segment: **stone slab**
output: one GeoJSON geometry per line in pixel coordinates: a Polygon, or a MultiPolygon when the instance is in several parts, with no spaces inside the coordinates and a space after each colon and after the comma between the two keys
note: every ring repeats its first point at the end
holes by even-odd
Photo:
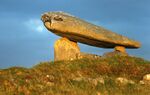
{"type": "Polygon", "coordinates": [[[62,12],[48,12],[44,14],[43,13],[42,18],[41,18],[46,28],[50,31],[56,34],[57,35],[68,38],[69,39],[76,42],[80,42],[85,44],[97,47],[108,48],[113,48],[117,46],[122,46],[128,48],[138,48],[140,47],[140,43],[137,41],[133,40],[121,35],[106,29],[100,26],[95,25],[81,19],[66,13],[62,12]]]}

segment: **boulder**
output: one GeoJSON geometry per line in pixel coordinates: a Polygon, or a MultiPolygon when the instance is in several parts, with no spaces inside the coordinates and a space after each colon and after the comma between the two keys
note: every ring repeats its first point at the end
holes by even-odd
{"type": "Polygon", "coordinates": [[[85,44],[97,47],[108,48],[116,48],[116,50],[123,51],[124,53],[126,47],[127,48],[138,48],[140,47],[140,43],[139,42],[126,37],[111,31],[104,28],[100,26],[95,25],[80,19],[67,13],[61,12],[48,12],[44,14],[43,13],[42,18],[41,18],[46,28],[50,31],[56,34],[57,35],[68,38],[69,39],[76,42],[80,42],[85,44]],[[115,47],[118,46],[120,47],[115,47]]]}
{"type": "Polygon", "coordinates": [[[77,42],[71,41],[69,39],[65,38],[61,38],[57,40],[54,45],[54,59],[55,61],[66,60],[72,60],[77,59],[77,55],[80,53],[80,49],[78,45],[77,46],[77,42]]]}
{"type": "Polygon", "coordinates": [[[138,83],[145,85],[150,85],[150,74],[147,74],[143,76],[143,80],[142,80],[138,83]]]}
{"type": "Polygon", "coordinates": [[[143,76],[143,80],[146,81],[150,81],[150,74],[147,74],[143,76]]]}

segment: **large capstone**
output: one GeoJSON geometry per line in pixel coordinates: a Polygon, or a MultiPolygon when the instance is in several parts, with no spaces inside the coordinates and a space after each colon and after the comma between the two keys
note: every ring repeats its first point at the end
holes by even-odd
{"type": "Polygon", "coordinates": [[[78,42],[70,41],[69,39],[65,38],[61,38],[57,40],[54,45],[54,59],[55,61],[66,60],[72,60],[77,59],[77,57],[80,53],[80,49],[77,43],[78,42]]]}
{"type": "Polygon", "coordinates": [[[60,37],[65,37],[73,41],[79,42],[85,44],[97,47],[106,48],[116,48],[117,51],[120,50],[124,52],[125,50],[125,48],[139,48],[141,46],[139,42],[129,38],[116,33],[104,28],[100,26],[98,26],[83,20],[74,16],[70,15],[66,13],[60,12],[48,12],[44,14],[43,13],[42,18],[41,18],[46,28],[57,35],[62,36],[60,37]],[[122,48],[123,46],[124,48],[122,48]]]}

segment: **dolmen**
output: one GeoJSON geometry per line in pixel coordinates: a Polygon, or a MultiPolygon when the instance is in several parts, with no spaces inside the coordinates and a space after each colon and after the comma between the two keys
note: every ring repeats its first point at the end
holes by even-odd
{"type": "MultiPolygon", "coordinates": [[[[103,28],[103,27],[95,25],[76,17],[71,15],[67,13],[61,12],[47,12],[42,15],[41,19],[43,22],[45,27],[50,31],[57,35],[62,37],[55,42],[54,47],[54,59],[55,61],[64,60],[72,60],[81,58],[85,56],[91,57],[90,56],[92,55],[85,54],[80,52],[80,49],[77,43],[78,42],[89,45],[102,48],[114,48],[115,51],[126,54],[126,50],[124,49],[128,48],[135,49],[140,47],[141,46],[139,42],[128,38],[121,35],[113,32],[109,30],[103,28]]],[[[94,56],[98,57],[95,55],[94,55],[94,56]]]]}

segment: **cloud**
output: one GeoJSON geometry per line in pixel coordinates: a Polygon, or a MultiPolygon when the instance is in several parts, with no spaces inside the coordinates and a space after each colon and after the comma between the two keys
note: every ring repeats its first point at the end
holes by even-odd
{"type": "Polygon", "coordinates": [[[44,31],[44,27],[42,21],[41,21],[38,19],[30,19],[24,23],[27,28],[33,31],[39,32],[43,32],[44,31]]]}

